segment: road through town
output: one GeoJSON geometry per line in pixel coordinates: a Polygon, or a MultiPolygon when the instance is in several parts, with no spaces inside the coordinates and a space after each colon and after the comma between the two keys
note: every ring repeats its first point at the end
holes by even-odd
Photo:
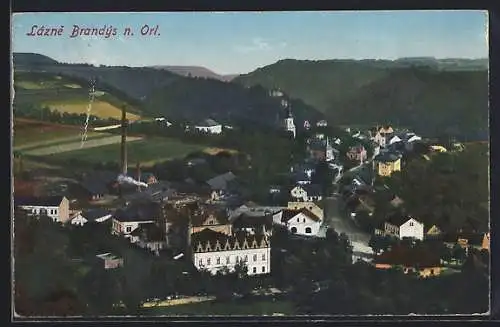
{"type": "Polygon", "coordinates": [[[373,253],[371,248],[368,245],[370,239],[370,235],[359,230],[352,221],[342,215],[339,209],[341,204],[341,200],[339,196],[334,196],[326,198],[324,201],[324,210],[325,224],[333,228],[339,234],[343,233],[347,235],[353,246],[354,260],[360,257],[365,258],[371,257],[373,253]]]}

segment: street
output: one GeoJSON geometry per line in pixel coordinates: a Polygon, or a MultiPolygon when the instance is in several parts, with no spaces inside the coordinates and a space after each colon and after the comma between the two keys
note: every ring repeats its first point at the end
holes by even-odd
{"type": "Polygon", "coordinates": [[[353,247],[353,260],[360,258],[369,258],[373,253],[372,249],[368,245],[370,239],[370,235],[359,230],[348,218],[341,215],[339,211],[340,199],[336,196],[325,198],[324,203],[324,210],[325,224],[333,228],[338,234],[344,233],[347,235],[353,247]]]}

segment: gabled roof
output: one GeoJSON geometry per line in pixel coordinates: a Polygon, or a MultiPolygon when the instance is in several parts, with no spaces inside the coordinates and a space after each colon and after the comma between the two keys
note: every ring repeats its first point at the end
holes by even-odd
{"type": "Polygon", "coordinates": [[[386,222],[399,227],[400,226],[412,218],[401,214],[396,213],[387,217],[386,222]]]}
{"type": "Polygon", "coordinates": [[[95,220],[112,214],[113,213],[109,210],[108,209],[96,208],[97,209],[92,209],[86,210],[81,213],[81,217],[82,216],[89,221],[95,221],[95,220]]]}
{"type": "Polygon", "coordinates": [[[149,221],[153,221],[157,219],[161,216],[161,207],[159,203],[151,202],[143,202],[139,203],[135,203],[124,208],[119,209],[114,213],[113,218],[119,221],[124,222],[134,222],[149,221]]]}
{"type": "Polygon", "coordinates": [[[272,215],[250,215],[246,213],[241,213],[232,221],[233,227],[238,228],[245,228],[258,227],[263,225],[267,227],[271,227],[273,222],[272,215]]]}
{"type": "Polygon", "coordinates": [[[226,209],[220,206],[207,204],[199,204],[197,208],[192,212],[191,217],[191,222],[192,226],[197,227],[202,226],[206,219],[212,214],[217,221],[217,224],[221,224],[223,225],[228,223],[228,213],[226,209]]]}
{"type": "Polygon", "coordinates": [[[150,223],[146,224],[142,224],[130,234],[133,236],[140,237],[143,241],[150,242],[161,242],[166,240],[166,238],[165,231],[154,223],[150,223]]]}
{"type": "Polygon", "coordinates": [[[219,175],[210,179],[205,182],[214,190],[226,190],[228,187],[228,183],[236,179],[236,176],[231,172],[227,172],[227,173],[219,175]]]}
{"type": "Polygon", "coordinates": [[[196,125],[196,126],[201,127],[211,127],[215,126],[220,125],[219,123],[212,119],[205,119],[205,120],[196,125]]]}
{"type": "Polygon", "coordinates": [[[401,246],[396,246],[390,250],[385,252],[378,256],[374,259],[374,263],[378,264],[401,265],[407,267],[416,267],[423,268],[440,267],[440,257],[438,252],[431,251],[425,248],[412,248],[401,246]]]}
{"type": "Polygon", "coordinates": [[[62,201],[64,197],[65,196],[59,196],[37,197],[23,197],[15,196],[14,200],[15,204],[15,205],[26,206],[53,206],[51,207],[59,206],[62,201]]]}
{"type": "Polygon", "coordinates": [[[320,217],[316,216],[316,215],[306,208],[303,208],[299,209],[283,209],[282,211],[281,222],[285,223],[296,216],[301,213],[303,214],[312,220],[316,222],[317,222],[321,221],[320,217]]]}

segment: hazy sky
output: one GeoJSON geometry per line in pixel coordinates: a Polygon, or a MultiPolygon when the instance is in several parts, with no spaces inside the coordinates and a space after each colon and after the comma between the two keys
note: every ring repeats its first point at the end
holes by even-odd
{"type": "Polygon", "coordinates": [[[201,65],[222,74],[245,73],[285,58],[302,59],[329,59],[352,58],[394,59],[399,57],[424,56],[463,58],[488,58],[487,27],[487,13],[483,11],[399,11],[395,12],[260,12],[207,13],[197,12],[171,13],[37,13],[15,14],[12,24],[12,51],[17,52],[37,52],[65,62],[83,62],[96,64],[137,66],[156,65],[201,65]],[[69,38],[74,24],[83,27],[117,27],[117,35],[107,39],[100,36],[69,38]],[[27,36],[33,25],[55,27],[64,26],[63,36],[27,36]],[[145,24],[152,26],[159,25],[159,36],[140,36],[140,28],[145,24]],[[134,36],[123,37],[123,29],[128,26],[134,30],[134,36]]]}

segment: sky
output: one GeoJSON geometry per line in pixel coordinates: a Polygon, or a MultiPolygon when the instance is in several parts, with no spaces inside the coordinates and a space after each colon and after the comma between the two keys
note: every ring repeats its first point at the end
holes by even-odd
{"type": "Polygon", "coordinates": [[[402,57],[469,58],[488,58],[487,21],[487,11],[434,11],[318,12],[233,12],[107,13],[30,13],[14,14],[12,22],[12,51],[40,53],[62,62],[128,66],[173,65],[203,66],[221,74],[239,74],[249,72],[282,59],[320,60],[331,59],[394,59],[402,57]],[[75,24],[80,28],[117,28],[117,34],[108,38],[99,35],[70,37],[75,24]],[[53,28],[65,27],[61,36],[28,36],[34,26],[53,28]],[[145,25],[158,26],[157,35],[141,35],[140,30],[145,25]],[[122,33],[129,26],[135,35],[126,36],[122,33]]]}

